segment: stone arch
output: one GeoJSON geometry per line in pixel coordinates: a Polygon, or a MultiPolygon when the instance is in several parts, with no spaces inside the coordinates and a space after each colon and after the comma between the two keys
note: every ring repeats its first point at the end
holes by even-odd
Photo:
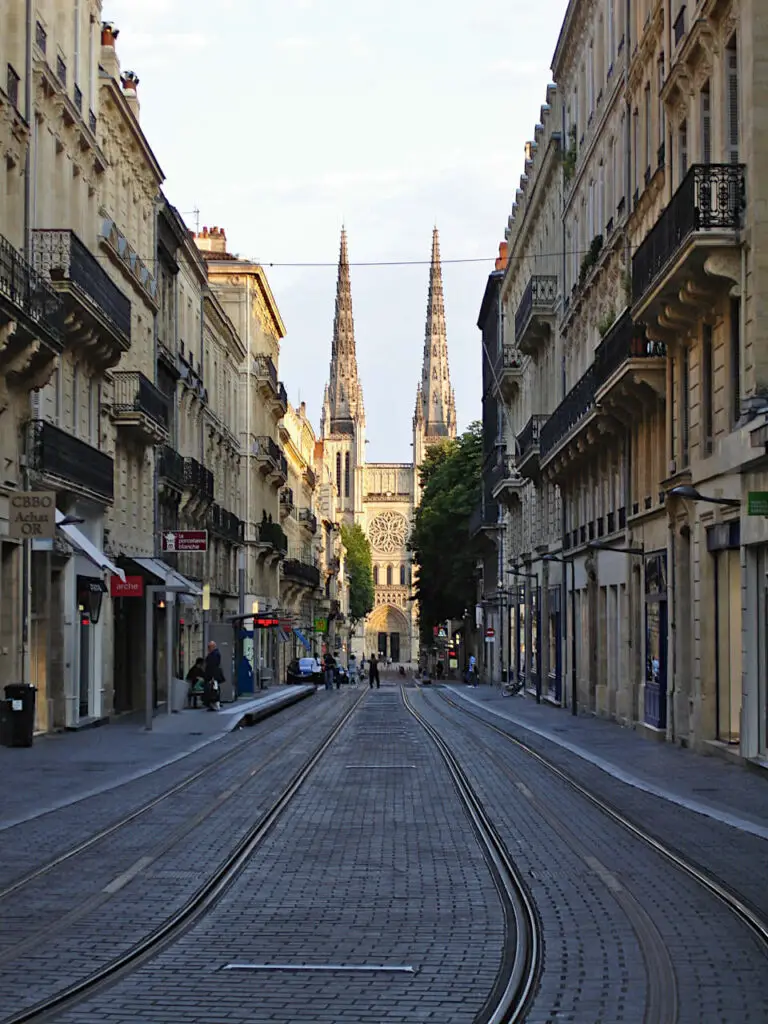
{"type": "Polygon", "coordinates": [[[367,659],[372,652],[385,653],[392,657],[392,637],[396,634],[399,650],[398,663],[408,663],[411,659],[411,627],[405,612],[389,604],[381,604],[367,618],[365,624],[365,655],[367,659]],[[386,651],[380,651],[380,634],[386,634],[386,651]]]}

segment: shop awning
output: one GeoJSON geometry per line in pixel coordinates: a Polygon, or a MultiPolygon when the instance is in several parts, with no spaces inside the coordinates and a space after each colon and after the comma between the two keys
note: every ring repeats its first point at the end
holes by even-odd
{"type": "Polygon", "coordinates": [[[148,557],[130,555],[129,558],[143,569],[156,577],[162,583],[174,588],[183,588],[182,592],[197,597],[202,597],[202,590],[200,586],[178,572],[159,559],[148,557]]]}
{"type": "Polygon", "coordinates": [[[125,582],[125,572],[119,568],[94,544],[73,524],[60,525],[65,518],[65,514],[56,509],[56,523],[75,547],[98,568],[117,576],[121,581],[125,582]]]}
{"type": "Polygon", "coordinates": [[[302,631],[296,628],[295,627],[293,631],[296,636],[305,649],[305,650],[310,651],[311,649],[311,645],[302,631]]]}

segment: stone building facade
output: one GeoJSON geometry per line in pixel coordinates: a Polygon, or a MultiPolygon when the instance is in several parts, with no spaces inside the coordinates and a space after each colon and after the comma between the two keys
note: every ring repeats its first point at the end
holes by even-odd
{"type": "Polygon", "coordinates": [[[522,616],[527,625],[511,659],[532,690],[556,702],[572,702],[571,674],[575,668],[577,705],[681,744],[735,751],[746,757],[766,756],[768,647],[766,533],[755,494],[766,490],[767,343],[761,310],[765,216],[760,170],[768,130],[758,114],[766,105],[768,11],[738,0],[642,0],[630,6],[606,0],[568,5],[553,62],[554,79],[531,143],[507,231],[511,258],[501,286],[504,358],[495,392],[506,405],[498,436],[503,456],[486,468],[486,482],[496,473],[494,492],[507,506],[502,529],[515,570],[526,573],[524,587],[509,587],[512,636],[522,616]],[[523,523],[530,509],[544,533],[528,536],[523,523]]]}
{"type": "MultiPolygon", "coordinates": [[[[407,463],[367,463],[365,456],[365,416],[362,388],[358,376],[347,237],[342,229],[329,382],[325,390],[321,428],[321,457],[324,477],[334,486],[342,523],[359,523],[371,543],[374,581],[374,609],[350,636],[350,651],[357,657],[374,653],[406,665],[418,659],[418,617],[412,594],[412,564],[407,545],[419,492],[418,470],[429,446],[456,437],[455,399],[450,379],[438,229],[433,230],[422,377],[418,386],[413,426],[413,460],[407,463]]],[[[335,644],[342,648],[340,635],[335,644]]]]}

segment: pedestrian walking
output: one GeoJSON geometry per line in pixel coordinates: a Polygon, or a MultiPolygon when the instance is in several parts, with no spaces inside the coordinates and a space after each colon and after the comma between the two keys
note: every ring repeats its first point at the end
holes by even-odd
{"type": "Polygon", "coordinates": [[[205,661],[204,673],[205,679],[204,702],[210,711],[220,711],[220,685],[224,680],[224,675],[221,666],[221,655],[215,642],[211,640],[208,645],[208,651],[205,661]]]}
{"type": "Polygon", "coordinates": [[[376,688],[380,688],[380,681],[378,663],[376,654],[371,654],[369,661],[369,688],[373,688],[375,681],[376,688]]]}
{"type": "Polygon", "coordinates": [[[468,674],[468,682],[470,686],[475,687],[477,686],[477,661],[475,655],[471,654],[469,659],[468,674]]]}
{"type": "Polygon", "coordinates": [[[334,657],[330,651],[327,651],[324,658],[325,690],[332,690],[333,686],[336,662],[334,657]]]}

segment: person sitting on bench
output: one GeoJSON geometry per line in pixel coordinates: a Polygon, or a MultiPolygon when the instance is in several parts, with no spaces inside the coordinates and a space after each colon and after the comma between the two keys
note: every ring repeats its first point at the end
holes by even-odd
{"type": "Polygon", "coordinates": [[[186,680],[189,685],[187,698],[189,707],[197,708],[198,704],[198,698],[202,699],[204,692],[205,679],[204,658],[198,657],[187,673],[186,680]]]}

